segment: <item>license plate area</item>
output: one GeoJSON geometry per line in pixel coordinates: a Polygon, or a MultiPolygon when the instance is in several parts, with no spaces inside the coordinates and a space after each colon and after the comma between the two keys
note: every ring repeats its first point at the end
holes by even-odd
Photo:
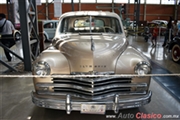
{"type": "Polygon", "coordinates": [[[106,109],[106,105],[100,105],[86,104],[81,104],[81,113],[94,114],[105,114],[106,109]]]}

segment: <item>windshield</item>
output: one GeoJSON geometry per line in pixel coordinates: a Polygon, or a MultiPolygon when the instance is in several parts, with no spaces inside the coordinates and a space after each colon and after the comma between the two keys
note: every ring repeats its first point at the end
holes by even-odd
{"type": "Polygon", "coordinates": [[[121,30],[120,24],[117,18],[112,17],[96,16],[76,16],[74,17],[70,16],[72,17],[67,17],[62,20],[60,28],[60,33],[68,33],[66,32],[75,33],[112,33],[117,34],[122,33],[122,28],[121,30]]]}

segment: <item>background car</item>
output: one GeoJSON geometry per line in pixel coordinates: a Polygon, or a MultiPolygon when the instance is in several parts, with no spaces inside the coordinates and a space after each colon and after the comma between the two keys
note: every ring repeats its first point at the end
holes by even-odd
{"type": "Polygon", "coordinates": [[[160,24],[161,27],[166,27],[168,23],[168,21],[164,20],[152,20],[151,22],[157,23],[160,24]]]}
{"type": "Polygon", "coordinates": [[[173,61],[176,62],[180,62],[180,36],[178,36],[174,38],[169,44],[169,49],[171,52],[171,56],[173,61]]]}
{"type": "Polygon", "coordinates": [[[152,33],[155,26],[157,25],[158,30],[158,32],[159,30],[158,35],[164,36],[166,32],[167,28],[162,24],[155,22],[149,22],[148,24],[147,22],[147,27],[149,27],[150,33],[152,33]]]}
{"type": "Polygon", "coordinates": [[[46,20],[44,21],[43,22],[43,27],[44,31],[43,32],[43,36],[45,41],[50,41],[51,42],[55,34],[56,29],[58,24],[58,20],[46,20]]]}

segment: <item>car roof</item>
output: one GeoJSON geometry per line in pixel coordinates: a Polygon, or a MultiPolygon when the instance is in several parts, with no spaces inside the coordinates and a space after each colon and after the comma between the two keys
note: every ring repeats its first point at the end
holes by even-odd
{"type": "Polygon", "coordinates": [[[161,23],[155,22],[149,22],[146,24],[159,24],[161,23]]]}
{"type": "Polygon", "coordinates": [[[169,22],[165,20],[153,20],[150,22],[163,22],[167,24],[169,22]]]}
{"type": "Polygon", "coordinates": [[[88,15],[97,16],[105,16],[116,17],[120,17],[115,13],[107,11],[73,11],[71,12],[67,12],[62,15],[61,15],[60,19],[61,17],[74,16],[84,16],[88,15]]]}
{"type": "Polygon", "coordinates": [[[45,23],[54,22],[58,22],[60,20],[42,20],[45,25],[45,23]]]}

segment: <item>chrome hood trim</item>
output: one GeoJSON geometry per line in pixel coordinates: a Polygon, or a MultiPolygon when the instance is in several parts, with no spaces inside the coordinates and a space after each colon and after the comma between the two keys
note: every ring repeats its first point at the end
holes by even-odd
{"type": "Polygon", "coordinates": [[[117,38],[117,35],[112,35],[91,35],[80,35],[82,36],[76,35],[70,36],[65,40],[59,44],[59,49],[64,55],[67,59],[68,60],[71,72],[80,72],[99,71],[103,72],[110,71],[115,71],[115,66],[118,58],[121,53],[127,48],[128,44],[128,43],[125,38],[123,38],[120,34],[117,38]],[[93,40],[93,44],[92,42],[93,40]],[[93,47],[93,51],[92,49],[93,47]]]}

